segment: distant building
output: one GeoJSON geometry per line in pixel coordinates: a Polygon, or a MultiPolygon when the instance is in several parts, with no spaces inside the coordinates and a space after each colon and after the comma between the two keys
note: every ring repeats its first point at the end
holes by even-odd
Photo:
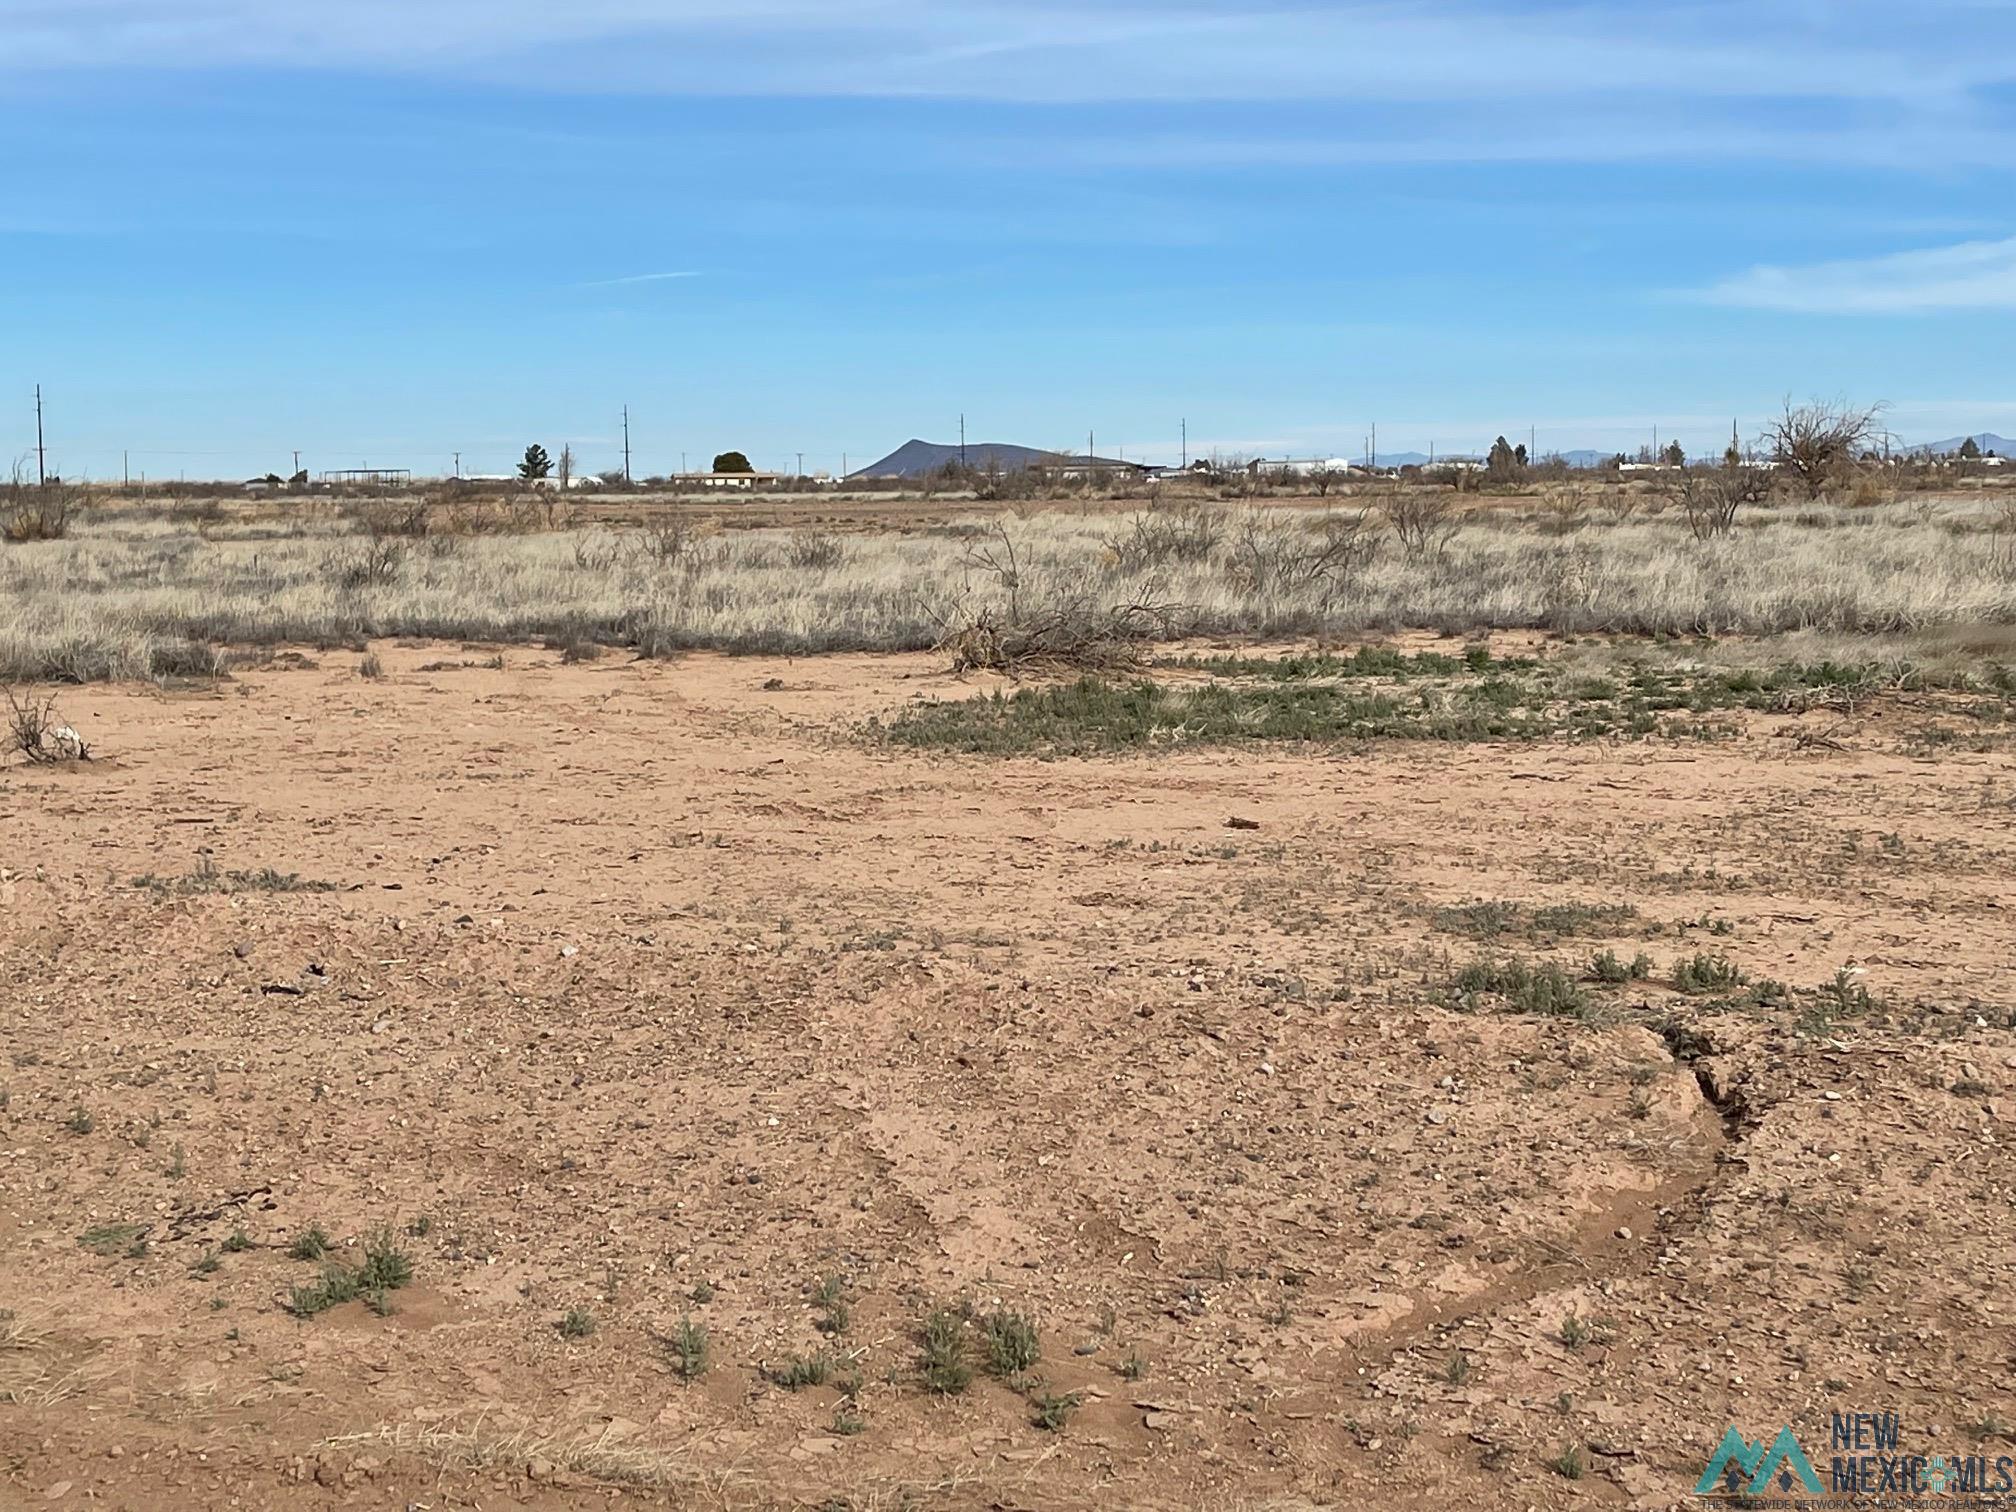
{"type": "Polygon", "coordinates": [[[1028,464],[1026,469],[1057,480],[1074,481],[1090,479],[1103,480],[1147,477],[1156,470],[1144,463],[1096,456],[1052,456],[1028,464]]]}
{"type": "Polygon", "coordinates": [[[726,473],[706,472],[673,474],[668,481],[675,487],[694,487],[708,489],[751,490],[781,486],[785,480],[784,475],[777,473],[726,473]]]}
{"type": "Polygon", "coordinates": [[[325,471],[321,476],[324,483],[338,485],[361,485],[386,488],[405,488],[411,484],[411,470],[403,468],[357,468],[325,471]]]}
{"type": "Polygon", "coordinates": [[[528,480],[515,473],[505,474],[463,474],[450,481],[473,484],[498,485],[521,485],[539,488],[593,489],[604,486],[603,480],[592,474],[571,475],[563,485],[557,475],[528,480]]]}
{"type": "Polygon", "coordinates": [[[1248,471],[1271,476],[1304,478],[1322,475],[1342,476],[1363,470],[1346,458],[1319,458],[1300,459],[1288,458],[1278,459],[1256,458],[1248,464],[1248,471]]]}

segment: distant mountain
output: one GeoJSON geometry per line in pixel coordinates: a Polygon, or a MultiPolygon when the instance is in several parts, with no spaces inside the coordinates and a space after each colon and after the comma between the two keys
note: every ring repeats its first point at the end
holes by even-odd
{"type": "MultiPolygon", "coordinates": [[[[2007,439],[1993,433],[1982,433],[1972,437],[1980,451],[1985,455],[1991,453],[2004,457],[2016,457],[2016,440],[2007,439]]],[[[1929,455],[1949,455],[1958,451],[1968,437],[1958,437],[1948,440],[1921,445],[1910,449],[1915,453],[1929,455]]]]}
{"type": "MultiPolygon", "coordinates": [[[[956,444],[936,444],[914,438],[884,458],[849,475],[860,478],[896,477],[916,478],[929,476],[961,462],[962,448],[956,444]]],[[[979,472],[994,468],[1009,473],[1056,459],[1084,465],[1083,456],[1064,456],[1054,451],[1002,443],[969,443],[963,450],[965,465],[979,472]]],[[[1098,458],[1093,465],[1122,466],[1117,460],[1098,458]]]]}

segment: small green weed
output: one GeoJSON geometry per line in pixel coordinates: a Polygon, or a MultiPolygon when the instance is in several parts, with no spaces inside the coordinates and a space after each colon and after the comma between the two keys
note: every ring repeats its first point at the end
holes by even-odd
{"type": "Polygon", "coordinates": [[[674,1369],[683,1381],[690,1382],[699,1378],[707,1370],[708,1336],[705,1328],[682,1316],[680,1321],[666,1338],[674,1369]]]}
{"type": "Polygon", "coordinates": [[[831,1357],[824,1350],[808,1356],[791,1356],[780,1365],[769,1368],[766,1373],[774,1384],[793,1392],[809,1387],[823,1386],[832,1375],[833,1365],[831,1357]]]}
{"type": "Polygon", "coordinates": [[[1040,1358],[1040,1341],[1036,1324],[1027,1315],[1011,1310],[999,1310],[982,1318],[982,1335],[989,1367],[994,1374],[1004,1379],[1010,1379],[1031,1370],[1040,1358]]]}
{"type": "Polygon", "coordinates": [[[1678,991],[1692,995],[1729,991],[1743,985],[1747,978],[1725,956],[1698,953],[1694,956],[1676,961],[1672,971],[1672,984],[1678,991]]]}
{"type": "Polygon", "coordinates": [[[1051,1432],[1061,1432],[1067,1424],[1070,1416],[1082,1402],[1078,1393],[1054,1394],[1046,1391],[1031,1398],[1034,1425],[1051,1432]]]}
{"type": "Polygon", "coordinates": [[[966,1346],[966,1331],[963,1319],[952,1310],[938,1309],[928,1316],[920,1332],[924,1384],[929,1391],[939,1395],[956,1395],[966,1390],[974,1376],[966,1346]]]}
{"type": "Polygon", "coordinates": [[[78,1245],[102,1257],[111,1257],[130,1252],[134,1244],[143,1244],[147,1226],[137,1223],[108,1223],[89,1228],[79,1235],[78,1245]]]}

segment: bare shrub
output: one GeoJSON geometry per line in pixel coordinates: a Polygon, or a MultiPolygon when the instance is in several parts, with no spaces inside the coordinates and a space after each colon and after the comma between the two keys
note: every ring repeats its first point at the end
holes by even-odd
{"type": "Polygon", "coordinates": [[[55,696],[17,698],[11,689],[0,688],[0,695],[6,698],[4,754],[18,753],[32,763],[44,764],[90,760],[91,749],[72,727],[60,722],[55,712],[55,696]]]}
{"type": "Polygon", "coordinates": [[[404,501],[379,501],[363,505],[354,512],[354,517],[365,534],[375,539],[388,538],[418,539],[428,537],[434,528],[432,501],[423,497],[404,501]]]}
{"type": "Polygon", "coordinates": [[[786,549],[786,559],[793,568],[803,571],[827,571],[839,566],[845,561],[847,553],[841,538],[833,532],[800,528],[792,533],[786,549]]]}
{"type": "Polygon", "coordinates": [[[433,528],[439,533],[457,536],[519,535],[533,533],[542,527],[543,512],[539,501],[528,497],[517,496],[497,499],[471,499],[455,503],[434,521],[433,528]]]}
{"type": "Polygon", "coordinates": [[[689,573],[696,573],[725,561],[726,549],[712,540],[718,528],[710,522],[698,523],[679,517],[667,517],[654,520],[628,537],[629,548],[639,557],[653,566],[689,573]]]}
{"type": "Polygon", "coordinates": [[[1026,553],[1013,533],[998,521],[967,543],[962,559],[968,573],[991,578],[1007,598],[1005,608],[987,607],[976,613],[936,616],[947,630],[933,649],[952,653],[954,671],[995,670],[1014,676],[1036,667],[1065,667],[1083,670],[1112,671],[1139,665],[1150,642],[1169,635],[1180,609],[1143,598],[1117,605],[1102,604],[1084,592],[1031,598],[1026,553]]]}
{"type": "Polygon", "coordinates": [[[1767,424],[1763,437],[1774,458],[1803,482],[1810,497],[1818,498],[1833,481],[1849,475],[1874,434],[1884,407],[1855,408],[1844,401],[1814,402],[1796,408],[1787,398],[1781,417],[1767,424]]]}
{"type": "Polygon", "coordinates": [[[1589,493],[1581,484],[1570,482],[1547,489],[1542,498],[1542,513],[1547,528],[1556,533],[1564,534],[1582,527],[1587,521],[1589,509],[1589,493]]]}
{"type": "Polygon", "coordinates": [[[387,586],[397,580],[405,559],[406,548],[397,540],[372,536],[345,559],[339,568],[338,579],[343,587],[350,590],[387,586]]]}
{"type": "Polygon", "coordinates": [[[55,483],[31,484],[23,481],[18,470],[7,486],[4,504],[0,504],[0,539],[12,544],[64,539],[69,533],[73,512],[83,499],[82,490],[55,483]]]}
{"type": "Polygon", "coordinates": [[[1351,579],[1371,561],[1377,550],[1377,538],[1368,528],[1369,510],[1326,516],[1312,528],[1301,520],[1265,521],[1257,513],[1244,518],[1235,533],[1228,552],[1228,572],[1235,584],[1252,592],[1298,592],[1318,587],[1333,588],[1351,579]]]}
{"type": "Polygon", "coordinates": [[[1645,496],[1629,485],[1621,485],[1600,490],[1603,506],[1614,521],[1621,524],[1631,519],[1645,504],[1645,496]]]}
{"type": "Polygon", "coordinates": [[[1708,540],[1728,534],[1733,529],[1738,512],[1746,504],[1759,503],[1769,497],[1771,482],[1769,473],[1746,467],[1726,467],[1718,469],[1698,469],[1683,468],[1669,476],[1665,491],[1682,510],[1695,540],[1708,540]]]}
{"type": "Polygon", "coordinates": [[[1446,494],[1417,489],[1405,489],[1380,500],[1380,508],[1407,561],[1413,563],[1442,556],[1457,530],[1454,499],[1446,494]]]}
{"type": "Polygon", "coordinates": [[[580,536],[572,544],[572,554],[575,567],[580,571],[601,573],[613,569],[621,555],[622,545],[617,539],[580,536]]]}
{"type": "Polygon", "coordinates": [[[1132,516],[1126,529],[1108,540],[1107,545],[1115,566],[1123,570],[1138,571],[1179,563],[1207,561],[1225,537],[1225,512],[1201,501],[1187,501],[1173,508],[1148,511],[1132,516]]]}
{"type": "Polygon", "coordinates": [[[1017,677],[1025,671],[1050,668],[1111,672],[1139,667],[1153,641],[1171,636],[1180,607],[1144,602],[1102,606],[1087,598],[1074,596],[1053,604],[1036,606],[1027,613],[1004,614],[988,608],[950,630],[933,649],[952,656],[954,673],[991,669],[1017,677]]]}

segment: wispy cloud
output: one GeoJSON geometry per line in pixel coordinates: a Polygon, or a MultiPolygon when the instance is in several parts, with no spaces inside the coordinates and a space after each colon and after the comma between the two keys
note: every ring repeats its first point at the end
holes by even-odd
{"type": "Polygon", "coordinates": [[[1268,6],[1208,0],[576,0],[345,0],[6,0],[8,41],[0,72],[49,68],[280,65],[472,74],[506,64],[516,83],[567,90],[611,87],[669,93],[968,98],[1025,101],[1447,101],[1575,97],[1911,101],[1936,109],[1971,90],[2016,79],[2016,16],[1979,0],[1919,0],[1901,14],[1893,0],[1592,0],[1577,4],[1451,0],[1305,0],[1268,6]]]}
{"type": "Polygon", "coordinates": [[[661,271],[588,281],[577,284],[577,288],[605,288],[694,279],[703,276],[699,271],[661,271]]]}
{"type": "Polygon", "coordinates": [[[2016,309],[2016,238],[1980,241],[1860,259],[1827,261],[1801,266],[1759,266],[1707,288],[1697,297],[1712,304],[1799,313],[1886,315],[1965,310],[2016,309]]]}

